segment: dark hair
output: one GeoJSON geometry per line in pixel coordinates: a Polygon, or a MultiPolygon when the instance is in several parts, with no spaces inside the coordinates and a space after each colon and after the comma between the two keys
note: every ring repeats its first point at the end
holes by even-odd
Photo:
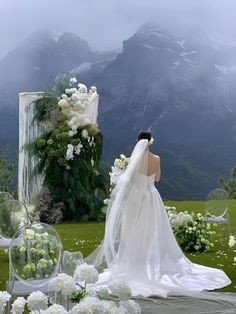
{"type": "Polygon", "coordinates": [[[142,139],[148,139],[146,140],[150,141],[152,137],[150,132],[145,131],[141,131],[138,135],[138,141],[142,139]]]}

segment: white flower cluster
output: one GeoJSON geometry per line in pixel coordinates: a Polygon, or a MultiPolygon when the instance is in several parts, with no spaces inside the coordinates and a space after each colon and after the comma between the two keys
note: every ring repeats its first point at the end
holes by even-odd
{"type": "Polygon", "coordinates": [[[74,278],[64,273],[60,273],[55,277],[50,280],[49,285],[49,289],[55,291],[61,292],[61,294],[66,296],[71,295],[75,290],[76,292],[77,288],[76,283],[74,278]]]}
{"type": "Polygon", "coordinates": [[[80,154],[81,150],[83,147],[83,145],[79,143],[79,144],[75,146],[71,144],[68,144],[67,147],[66,156],[66,160],[73,160],[74,158],[74,153],[78,155],[80,154]]]}
{"type": "Polygon", "coordinates": [[[172,206],[165,206],[170,223],[172,228],[174,229],[184,224],[192,218],[191,213],[190,215],[188,211],[180,212],[179,213],[176,211],[176,207],[172,206]]]}
{"type": "Polygon", "coordinates": [[[38,311],[47,309],[48,305],[48,298],[43,292],[39,291],[34,291],[28,296],[27,300],[27,304],[30,311],[38,311]]]}
{"type": "Polygon", "coordinates": [[[112,171],[109,173],[110,177],[110,183],[111,187],[112,187],[116,186],[121,175],[123,174],[127,167],[129,163],[129,158],[128,158],[123,154],[121,154],[120,157],[115,159],[114,164],[111,168],[112,171]]]}
{"type": "Polygon", "coordinates": [[[11,296],[10,294],[5,291],[0,291],[0,314],[5,313],[5,308],[8,301],[10,300],[11,296]]]}
{"type": "Polygon", "coordinates": [[[19,297],[13,302],[12,306],[11,311],[12,314],[22,314],[24,311],[25,306],[26,302],[25,298],[23,297],[19,297]]]}
{"type": "MultiPolygon", "coordinates": [[[[139,304],[134,301],[129,299],[131,296],[131,290],[125,281],[113,281],[108,288],[104,287],[100,287],[98,291],[91,285],[92,293],[86,292],[86,296],[84,297],[68,312],[63,306],[56,303],[48,307],[48,297],[43,292],[39,291],[32,292],[28,297],[27,300],[23,297],[18,297],[12,305],[11,314],[24,314],[26,304],[27,304],[29,313],[32,314],[106,314],[141,314],[141,309],[139,304]],[[114,296],[120,299],[119,305],[112,300],[114,296]]],[[[75,284],[75,279],[68,275],[63,273],[60,274],[49,281],[49,290],[57,291],[66,296],[70,296],[74,292],[81,288],[81,286],[75,284]]],[[[73,276],[79,281],[84,281],[87,283],[92,283],[96,282],[98,278],[98,274],[94,266],[91,266],[84,263],[77,268],[73,276]]],[[[6,304],[9,300],[11,296],[6,292],[0,292],[0,313],[4,313],[6,304]]]]}
{"type": "Polygon", "coordinates": [[[83,282],[83,281],[87,284],[89,284],[96,283],[98,279],[98,272],[94,266],[93,265],[89,265],[85,263],[82,264],[77,266],[74,273],[74,278],[76,281],[77,282],[83,282]]]}
{"type": "Polygon", "coordinates": [[[48,308],[48,309],[40,311],[40,314],[66,314],[68,313],[66,309],[61,305],[57,304],[54,304],[49,307],[48,308]]]}
{"type": "Polygon", "coordinates": [[[78,128],[83,128],[88,125],[92,123],[87,114],[86,111],[87,106],[94,101],[97,96],[97,92],[96,87],[92,86],[88,92],[86,85],[79,83],[77,88],[71,86],[77,83],[76,77],[70,80],[71,88],[65,90],[65,92],[62,96],[58,103],[62,111],[66,116],[68,125],[70,129],[69,132],[69,136],[74,136],[77,132],[78,128]]]}
{"type": "Polygon", "coordinates": [[[113,295],[114,295],[123,300],[128,300],[132,295],[132,294],[131,290],[129,286],[125,281],[121,280],[116,280],[111,282],[108,287],[113,295]]]}
{"type": "Polygon", "coordinates": [[[99,300],[98,298],[91,296],[86,296],[80,303],[75,305],[71,310],[71,314],[89,314],[87,313],[94,314],[139,314],[141,313],[141,309],[138,303],[132,300],[123,301],[125,300],[120,301],[119,306],[117,306],[115,302],[111,301],[99,300]]]}

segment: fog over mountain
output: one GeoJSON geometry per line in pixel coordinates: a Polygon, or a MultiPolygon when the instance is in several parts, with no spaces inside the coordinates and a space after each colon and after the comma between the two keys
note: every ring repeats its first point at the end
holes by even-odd
{"type": "Polygon", "coordinates": [[[216,187],[219,175],[226,176],[236,161],[236,44],[236,26],[233,17],[236,7],[233,1],[183,1],[149,1],[148,3],[131,0],[113,3],[104,0],[100,2],[64,1],[60,0],[47,2],[43,0],[37,2],[22,0],[20,5],[15,1],[1,1],[0,8],[3,17],[0,21],[0,34],[3,43],[0,48],[0,149],[7,143],[17,146],[18,136],[18,93],[22,91],[36,91],[47,90],[57,76],[64,73],[78,75],[81,80],[89,85],[96,85],[100,94],[99,113],[99,125],[104,135],[104,161],[110,163],[121,152],[129,154],[134,144],[137,132],[144,128],[150,130],[155,138],[154,150],[162,157],[162,171],[163,175],[159,188],[164,198],[181,199],[203,199],[209,190],[216,187]],[[6,16],[12,16],[7,21],[6,16]]]}
{"type": "Polygon", "coordinates": [[[80,37],[85,38],[93,49],[116,49],[122,47],[122,41],[130,37],[140,25],[150,20],[158,23],[176,28],[183,29],[195,26],[202,28],[213,40],[236,45],[236,21],[235,17],[236,7],[236,2],[232,0],[223,1],[223,0],[153,0],[146,1],[134,0],[123,0],[115,1],[105,0],[97,1],[89,0],[85,1],[79,0],[42,0],[38,1],[26,0],[0,0],[0,11],[1,15],[0,24],[0,36],[1,40],[0,51],[0,58],[15,47],[17,44],[36,30],[43,28],[49,29],[54,35],[60,35],[65,32],[72,32],[76,34],[80,37]]]}

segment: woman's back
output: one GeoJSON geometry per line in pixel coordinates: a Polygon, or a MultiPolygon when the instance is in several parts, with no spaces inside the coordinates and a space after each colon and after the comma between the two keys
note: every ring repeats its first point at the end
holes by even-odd
{"type": "Polygon", "coordinates": [[[160,158],[159,156],[154,154],[150,152],[149,151],[148,156],[147,174],[149,177],[155,173],[156,174],[155,179],[155,181],[159,181],[160,179],[160,175],[161,171],[160,166],[160,158]]]}

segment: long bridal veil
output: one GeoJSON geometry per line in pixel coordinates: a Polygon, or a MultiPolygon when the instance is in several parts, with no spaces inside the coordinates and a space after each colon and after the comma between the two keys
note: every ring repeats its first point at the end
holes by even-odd
{"type": "Polygon", "coordinates": [[[134,278],[133,289],[141,293],[135,293],[139,300],[145,313],[157,313],[159,308],[161,313],[173,313],[177,306],[187,306],[189,312],[198,313],[211,313],[206,311],[209,307],[219,309],[213,313],[224,313],[225,310],[234,308],[236,314],[236,298],[234,294],[202,291],[200,280],[206,281],[208,287],[221,287],[230,283],[230,281],[223,271],[194,264],[184,256],[174,237],[159,194],[155,189],[158,205],[154,199],[142,205],[142,197],[139,198],[145,188],[144,183],[149,184],[152,178],[147,176],[149,144],[147,140],[139,140],[132,153],[128,167],[124,173],[119,179],[118,183],[112,192],[107,211],[104,238],[100,246],[86,258],[85,262],[95,265],[101,272],[100,286],[108,284],[110,279],[116,277],[116,269],[123,270],[130,275],[126,278],[134,278]],[[145,248],[144,242],[151,248],[151,254],[143,249],[143,255],[147,252],[148,258],[143,260],[150,264],[145,267],[146,264],[139,261],[139,240],[141,248],[145,248]],[[146,270],[152,279],[149,281],[145,280],[137,281],[146,270]],[[153,298],[145,298],[145,284],[149,291],[154,291],[153,298]],[[153,275],[160,268],[160,277],[153,275]],[[214,286],[218,279],[213,277],[219,277],[219,283],[214,286]],[[114,277],[106,277],[109,272],[114,277]],[[158,298],[160,296],[168,297],[166,299],[158,298]],[[152,224],[152,219],[158,221],[152,224]],[[129,266],[131,259],[133,264],[129,266]],[[151,212],[155,213],[148,216],[151,212]],[[161,241],[166,243],[158,243],[161,241]]]}
{"type": "Polygon", "coordinates": [[[85,259],[85,261],[98,267],[98,268],[111,267],[116,261],[118,257],[117,255],[120,247],[122,234],[121,231],[122,225],[122,221],[124,217],[124,205],[127,198],[130,194],[135,185],[134,182],[138,174],[146,174],[147,170],[148,144],[148,140],[140,140],[136,145],[131,155],[129,163],[125,172],[119,179],[118,183],[112,192],[107,210],[105,228],[105,232],[104,239],[101,245],[90,255],[85,259]]]}

